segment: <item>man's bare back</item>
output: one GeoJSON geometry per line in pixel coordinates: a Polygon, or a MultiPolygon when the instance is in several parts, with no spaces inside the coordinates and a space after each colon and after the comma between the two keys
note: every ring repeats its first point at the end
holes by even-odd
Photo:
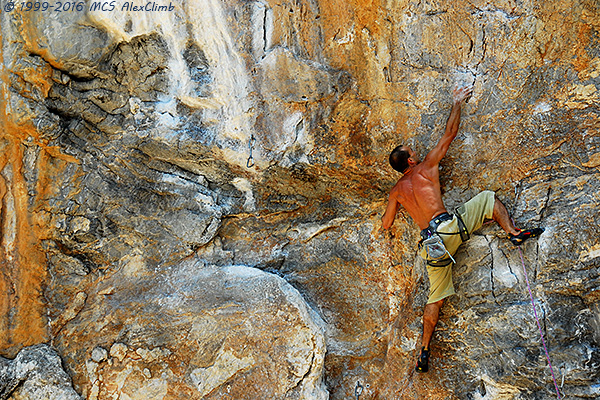
{"type": "Polygon", "coordinates": [[[414,168],[400,179],[391,191],[390,197],[394,196],[396,201],[401,204],[417,224],[421,230],[427,228],[431,220],[438,215],[446,212],[441,196],[438,168],[429,168],[425,163],[421,163],[414,168]]]}

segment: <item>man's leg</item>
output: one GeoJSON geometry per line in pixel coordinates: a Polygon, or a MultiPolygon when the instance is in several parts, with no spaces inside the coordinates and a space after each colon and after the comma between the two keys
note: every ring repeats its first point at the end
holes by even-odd
{"type": "Polygon", "coordinates": [[[425,306],[423,318],[423,327],[422,346],[427,350],[429,350],[429,345],[439,318],[439,312],[445,300],[443,299],[436,302],[428,304],[425,306]]]}
{"type": "Polygon", "coordinates": [[[439,318],[439,312],[445,300],[443,299],[436,302],[428,304],[425,306],[423,318],[423,325],[422,348],[417,362],[416,369],[417,372],[428,372],[429,348],[430,342],[439,318]]]}
{"type": "Polygon", "coordinates": [[[517,246],[522,244],[526,240],[530,238],[539,236],[544,232],[544,228],[539,227],[525,230],[516,229],[504,205],[496,198],[494,203],[493,218],[503,229],[506,232],[511,235],[510,237],[510,241],[517,246]]]}
{"type": "Polygon", "coordinates": [[[516,229],[508,212],[506,208],[501,201],[496,198],[495,199],[493,214],[493,220],[497,222],[501,227],[504,231],[511,235],[519,235],[520,230],[516,229]]]}

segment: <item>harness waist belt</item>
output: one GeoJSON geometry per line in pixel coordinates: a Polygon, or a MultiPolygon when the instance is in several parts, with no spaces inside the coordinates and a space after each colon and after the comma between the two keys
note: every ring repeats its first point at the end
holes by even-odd
{"type": "Polygon", "coordinates": [[[438,215],[431,220],[428,228],[422,230],[420,234],[423,239],[431,237],[437,230],[437,228],[442,222],[452,220],[454,216],[446,212],[443,213],[438,215]]]}

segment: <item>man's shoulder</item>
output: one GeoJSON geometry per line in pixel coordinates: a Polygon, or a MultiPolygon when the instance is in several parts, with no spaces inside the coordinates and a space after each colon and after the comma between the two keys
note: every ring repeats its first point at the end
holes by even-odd
{"type": "Polygon", "coordinates": [[[424,167],[429,167],[438,166],[441,160],[437,160],[437,159],[434,153],[435,153],[435,148],[428,153],[419,165],[423,166],[424,167]]]}
{"type": "Polygon", "coordinates": [[[419,176],[428,178],[432,178],[438,176],[439,176],[439,163],[432,160],[426,157],[423,161],[416,166],[414,172],[414,176],[419,176]]]}
{"type": "Polygon", "coordinates": [[[404,176],[399,179],[391,190],[390,193],[390,197],[397,198],[402,197],[403,194],[407,192],[410,185],[410,178],[406,176],[404,176]]]}

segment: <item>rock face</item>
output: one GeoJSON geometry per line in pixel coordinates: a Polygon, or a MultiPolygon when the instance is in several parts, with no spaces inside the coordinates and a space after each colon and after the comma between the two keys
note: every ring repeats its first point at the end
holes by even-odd
{"type": "Polygon", "coordinates": [[[105,279],[90,292],[84,309],[58,334],[57,345],[72,370],[76,387],[88,399],[105,399],[117,397],[132,399],[184,399],[193,398],[216,399],[227,398],[328,399],[322,380],[325,346],[321,320],[306,304],[300,294],[283,279],[256,269],[242,266],[222,268],[205,266],[202,262],[188,260],[164,270],[148,271],[139,260],[133,260],[120,271],[105,279]]]}
{"type": "MultiPolygon", "coordinates": [[[[600,9],[596,1],[457,1],[305,0],[289,1],[190,0],[134,12],[132,2],[83,2],[66,12],[2,6],[1,23],[0,177],[0,347],[4,369],[41,343],[51,343],[62,359],[78,394],[87,399],[267,398],[312,399],[349,399],[361,385],[360,399],[556,399],[524,277],[527,273],[560,391],[569,399],[594,399],[600,396],[599,220],[600,130],[600,9]],[[413,374],[428,286],[424,265],[415,255],[418,228],[402,209],[390,234],[379,230],[388,192],[398,177],[386,164],[390,149],[408,143],[424,156],[442,134],[451,103],[451,89],[458,83],[474,83],[474,94],[463,109],[461,129],[441,167],[442,188],[449,211],[484,189],[494,190],[520,226],[543,225],[547,232],[523,246],[523,259],[495,224],[484,226],[458,253],[453,277],[458,294],[447,300],[433,344],[431,373],[413,374]]],[[[2,393],[28,398],[13,389],[18,375],[10,372],[2,393]]],[[[60,368],[47,370],[59,382],[66,382],[60,368]]]]}
{"type": "Polygon", "coordinates": [[[34,400],[45,399],[68,400],[78,400],[82,398],[73,390],[70,376],[62,369],[61,360],[57,352],[45,344],[24,348],[13,361],[0,357],[0,399],[7,400],[34,400]]]}

